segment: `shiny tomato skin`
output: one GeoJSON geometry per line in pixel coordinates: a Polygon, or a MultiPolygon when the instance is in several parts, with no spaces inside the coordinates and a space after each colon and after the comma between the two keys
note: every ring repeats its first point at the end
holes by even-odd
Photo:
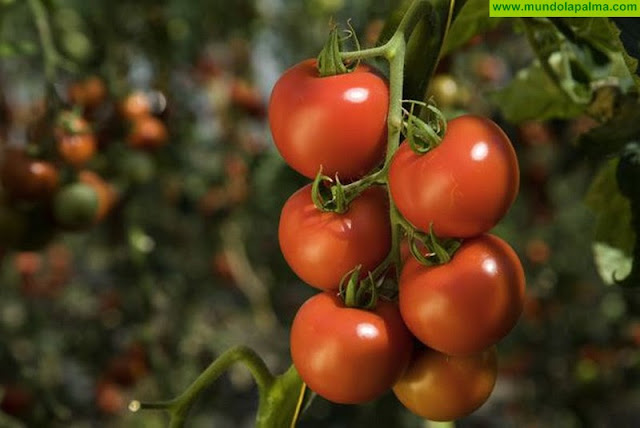
{"type": "Polygon", "coordinates": [[[321,165],[324,174],[333,177],[337,174],[344,181],[361,177],[382,161],[385,152],[387,133],[386,120],[388,111],[389,93],[387,82],[370,67],[363,63],[350,73],[326,77],[319,77],[315,60],[306,60],[285,71],[274,87],[269,102],[268,115],[272,135],[276,146],[287,163],[295,170],[309,178],[315,177],[321,165]]]}
{"type": "Polygon", "coordinates": [[[371,311],[345,307],[341,299],[334,293],[325,292],[313,296],[300,307],[291,327],[290,345],[293,362],[300,376],[309,388],[326,399],[336,403],[349,404],[363,403],[375,399],[391,388],[404,371],[410,359],[413,345],[412,338],[403,323],[395,303],[379,300],[375,309],[371,311]]]}
{"type": "Polygon", "coordinates": [[[431,224],[437,236],[463,238],[475,236],[489,231],[506,213],[516,197],[519,186],[519,168],[515,151],[505,133],[491,120],[479,116],[465,115],[449,121],[447,131],[440,145],[423,155],[415,154],[407,144],[402,144],[392,159],[389,175],[389,185],[392,198],[401,214],[416,227],[427,232],[431,224]]]}
{"type": "Polygon", "coordinates": [[[468,356],[449,356],[428,348],[415,351],[412,360],[403,375],[393,387],[393,392],[401,403],[412,412],[423,418],[434,421],[450,421],[458,419],[471,413],[482,405],[489,397],[494,388],[497,375],[497,352],[495,346],[479,353],[468,356]]]}
{"type": "Polygon", "coordinates": [[[311,185],[307,185],[292,195],[282,208],[279,226],[279,241],[282,254],[293,271],[306,283],[317,288],[327,290],[337,290],[343,276],[358,265],[362,265],[361,273],[362,277],[374,269],[389,253],[391,242],[390,227],[388,217],[388,202],[385,191],[379,187],[373,187],[368,189],[351,202],[348,211],[342,214],[319,211],[312,202],[311,193],[311,185]]]}
{"type": "Polygon", "coordinates": [[[464,241],[449,263],[430,267],[422,265],[412,258],[407,261],[402,271],[399,283],[399,307],[406,325],[416,337],[427,346],[449,355],[469,355],[480,351],[498,342],[515,326],[522,312],[525,293],[525,280],[523,268],[517,255],[508,244],[496,236],[487,234],[464,241]]]}

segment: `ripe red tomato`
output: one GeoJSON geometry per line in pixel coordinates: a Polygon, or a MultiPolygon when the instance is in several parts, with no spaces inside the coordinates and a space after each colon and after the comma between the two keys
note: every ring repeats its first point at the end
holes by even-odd
{"type": "Polygon", "coordinates": [[[151,115],[139,117],[134,120],[131,131],[128,137],[128,141],[131,147],[141,149],[155,149],[161,147],[167,142],[168,136],[167,128],[163,122],[157,118],[151,115]]]}
{"type": "Polygon", "coordinates": [[[79,134],[75,135],[63,135],[57,142],[57,149],[62,159],[67,163],[75,167],[80,167],[86,164],[94,155],[96,151],[97,145],[95,137],[93,134],[79,134]]]}
{"type": "Polygon", "coordinates": [[[4,156],[0,170],[0,180],[9,195],[15,198],[30,200],[39,200],[51,197],[58,186],[59,180],[58,171],[54,165],[49,162],[29,157],[22,149],[13,148],[4,150],[4,156]]]}
{"type": "Polygon", "coordinates": [[[484,235],[464,241],[449,263],[430,267],[422,265],[412,258],[405,263],[399,282],[399,306],[406,325],[421,342],[432,348],[449,355],[466,355],[478,352],[498,342],[514,327],[523,309],[525,286],[524,272],[517,255],[508,244],[496,236],[484,235]]]}
{"type": "Polygon", "coordinates": [[[134,91],[125,97],[121,104],[120,109],[121,114],[127,119],[132,121],[142,117],[150,115],[152,111],[151,101],[148,95],[141,91],[134,91]]]}
{"type": "Polygon", "coordinates": [[[126,398],[122,387],[108,380],[100,380],[96,386],[95,396],[96,404],[100,411],[106,414],[116,414],[122,412],[126,406],[126,398]]]}
{"type": "Polygon", "coordinates": [[[97,76],[90,76],[84,80],[75,82],[70,85],[68,89],[68,95],[70,100],[73,104],[77,104],[86,108],[91,109],[96,107],[102,103],[105,99],[107,94],[107,89],[103,80],[97,76]]]}
{"type": "Polygon", "coordinates": [[[471,413],[482,405],[489,397],[494,387],[497,375],[497,352],[494,346],[480,353],[468,356],[449,356],[430,349],[425,349],[415,352],[412,361],[403,375],[393,388],[394,394],[412,412],[424,418],[434,421],[449,421],[458,419],[471,413]]]}
{"type": "Polygon", "coordinates": [[[435,233],[441,237],[472,237],[488,231],[504,216],[516,197],[519,186],[519,168],[515,152],[506,134],[491,120],[477,116],[465,115],[449,121],[447,131],[440,145],[424,155],[415,154],[406,143],[400,146],[392,161],[389,174],[389,185],[392,198],[401,214],[417,228],[427,232],[432,222],[435,233]]]}
{"type": "Polygon", "coordinates": [[[390,388],[404,371],[410,359],[412,348],[412,338],[402,321],[396,305],[390,302],[380,300],[373,311],[345,307],[341,299],[334,294],[320,293],[307,300],[300,308],[292,324],[290,341],[291,355],[296,369],[305,383],[315,392],[325,398],[336,403],[353,404],[366,402],[375,399],[390,388]]]}
{"type": "Polygon", "coordinates": [[[327,77],[319,77],[315,60],[306,60],[296,65],[284,73],[273,88],[269,104],[268,116],[274,142],[284,159],[293,169],[310,178],[315,177],[321,165],[324,174],[333,177],[337,174],[345,181],[363,176],[383,160],[387,137],[386,126],[389,98],[388,83],[370,67],[363,64],[350,73],[327,77]]]}
{"type": "Polygon", "coordinates": [[[378,265],[386,256],[390,250],[391,240],[388,213],[388,201],[382,188],[372,186],[351,202],[349,210],[342,214],[320,211],[314,206],[311,196],[311,185],[307,185],[292,195],[282,209],[279,226],[279,240],[281,251],[290,267],[303,281],[316,288],[329,290],[338,288],[341,278],[358,265],[362,265],[361,273],[363,277],[378,265]]]}

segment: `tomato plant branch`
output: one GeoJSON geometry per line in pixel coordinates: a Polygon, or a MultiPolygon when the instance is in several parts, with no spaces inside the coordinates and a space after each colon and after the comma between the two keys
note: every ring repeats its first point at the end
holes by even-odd
{"type": "Polygon", "coordinates": [[[156,402],[143,402],[133,401],[129,407],[133,412],[142,409],[164,409],[170,413],[170,428],[179,428],[183,427],[189,411],[201,393],[234,363],[241,362],[248,368],[255,380],[261,397],[263,397],[274,382],[274,378],[264,362],[251,348],[239,346],[230,349],[223,353],[181,394],[172,400],[156,402]]]}
{"type": "Polygon", "coordinates": [[[266,283],[256,271],[250,261],[243,242],[242,228],[235,222],[230,222],[222,228],[221,234],[224,245],[224,254],[228,261],[232,276],[240,290],[245,294],[252,308],[256,322],[256,326],[264,332],[268,332],[277,326],[278,322],[271,303],[268,291],[268,287],[266,283]]]}
{"type": "Polygon", "coordinates": [[[51,29],[45,8],[41,0],[27,0],[28,5],[34,18],[35,23],[38,33],[43,56],[45,77],[50,84],[54,83],[57,67],[62,67],[73,71],[76,68],[59,54],[54,44],[51,29]]]}
{"type": "Polygon", "coordinates": [[[546,75],[550,78],[554,85],[572,102],[578,104],[583,104],[589,100],[580,99],[580,98],[570,91],[566,89],[558,75],[549,63],[548,59],[544,56],[536,39],[530,23],[529,18],[521,18],[523,28],[528,41],[534,53],[546,75]]]}

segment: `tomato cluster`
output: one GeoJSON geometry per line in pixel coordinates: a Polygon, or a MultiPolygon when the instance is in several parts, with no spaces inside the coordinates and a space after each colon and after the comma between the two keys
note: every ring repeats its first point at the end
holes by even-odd
{"type": "Polygon", "coordinates": [[[286,162],[299,173],[317,180],[294,193],[282,208],[279,229],[280,248],[291,269],[306,283],[322,291],[301,305],[291,327],[291,358],[301,377],[311,389],[328,400],[339,403],[362,403],[371,400],[392,388],[399,401],[416,414],[432,420],[454,420],[472,412],[488,399],[497,378],[497,344],[515,325],[523,308],[525,281],[522,265],[513,249],[501,239],[488,233],[503,217],[515,199],[519,185],[519,169],[515,152],[506,134],[489,119],[468,114],[451,120],[439,144],[424,153],[403,142],[391,158],[385,160],[389,95],[387,80],[369,66],[360,64],[349,73],[320,78],[314,60],[306,60],[285,72],[273,88],[268,114],[274,142],[286,162]],[[335,188],[357,187],[366,182],[349,200],[347,209],[327,209],[317,200],[331,181],[333,198],[338,197],[335,188]],[[353,292],[371,302],[380,294],[373,308],[366,308],[356,299],[353,304],[353,292]],[[448,253],[445,261],[434,258],[436,247],[448,253]],[[391,231],[404,230],[406,238],[399,258],[401,235],[391,231]],[[416,245],[416,237],[430,237],[416,245]],[[446,247],[445,240],[459,245],[446,247]],[[416,257],[408,257],[409,246],[416,257]]]}
{"type": "Polygon", "coordinates": [[[7,146],[0,151],[0,248],[27,251],[40,249],[48,243],[58,231],[75,231],[84,230],[103,220],[117,203],[119,194],[115,186],[105,179],[99,167],[105,163],[101,152],[106,152],[116,136],[102,134],[117,128],[113,122],[121,123],[130,148],[148,150],[163,146],[168,138],[167,129],[162,121],[153,114],[152,104],[147,94],[135,92],[125,97],[120,110],[120,115],[116,115],[105,84],[101,78],[93,76],[71,83],[68,87],[66,100],[68,108],[41,117],[35,124],[40,126],[32,142],[7,146]]]}

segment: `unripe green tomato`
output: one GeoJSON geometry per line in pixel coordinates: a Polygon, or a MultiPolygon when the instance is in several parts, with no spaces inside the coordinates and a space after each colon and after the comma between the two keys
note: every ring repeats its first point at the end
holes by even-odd
{"type": "Polygon", "coordinates": [[[145,153],[132,151],[126,155],[122,161],[121,166],[121,172],[125,179],[135,185],[143,184],[149,182],[153,177],[155,173],[155,165],[149,155],[145,153]]]}
{"type": "Polygon", "coordinates": [[[22,215],[9,207],[1,204],[0,202],[0,247],[14,248],[18,244],[26,229],[26,223],[22,215]]]}
{"type": "Polygon", "coordinates": [[[93,188],[83,183],[74,183],[66,186],[57,193],[54,199],[54,216],[57,222],[61,227],[73,230],[85,229],[91,226],[94,222],[97,215],[99,202],[97,193],[93,188]]]}

